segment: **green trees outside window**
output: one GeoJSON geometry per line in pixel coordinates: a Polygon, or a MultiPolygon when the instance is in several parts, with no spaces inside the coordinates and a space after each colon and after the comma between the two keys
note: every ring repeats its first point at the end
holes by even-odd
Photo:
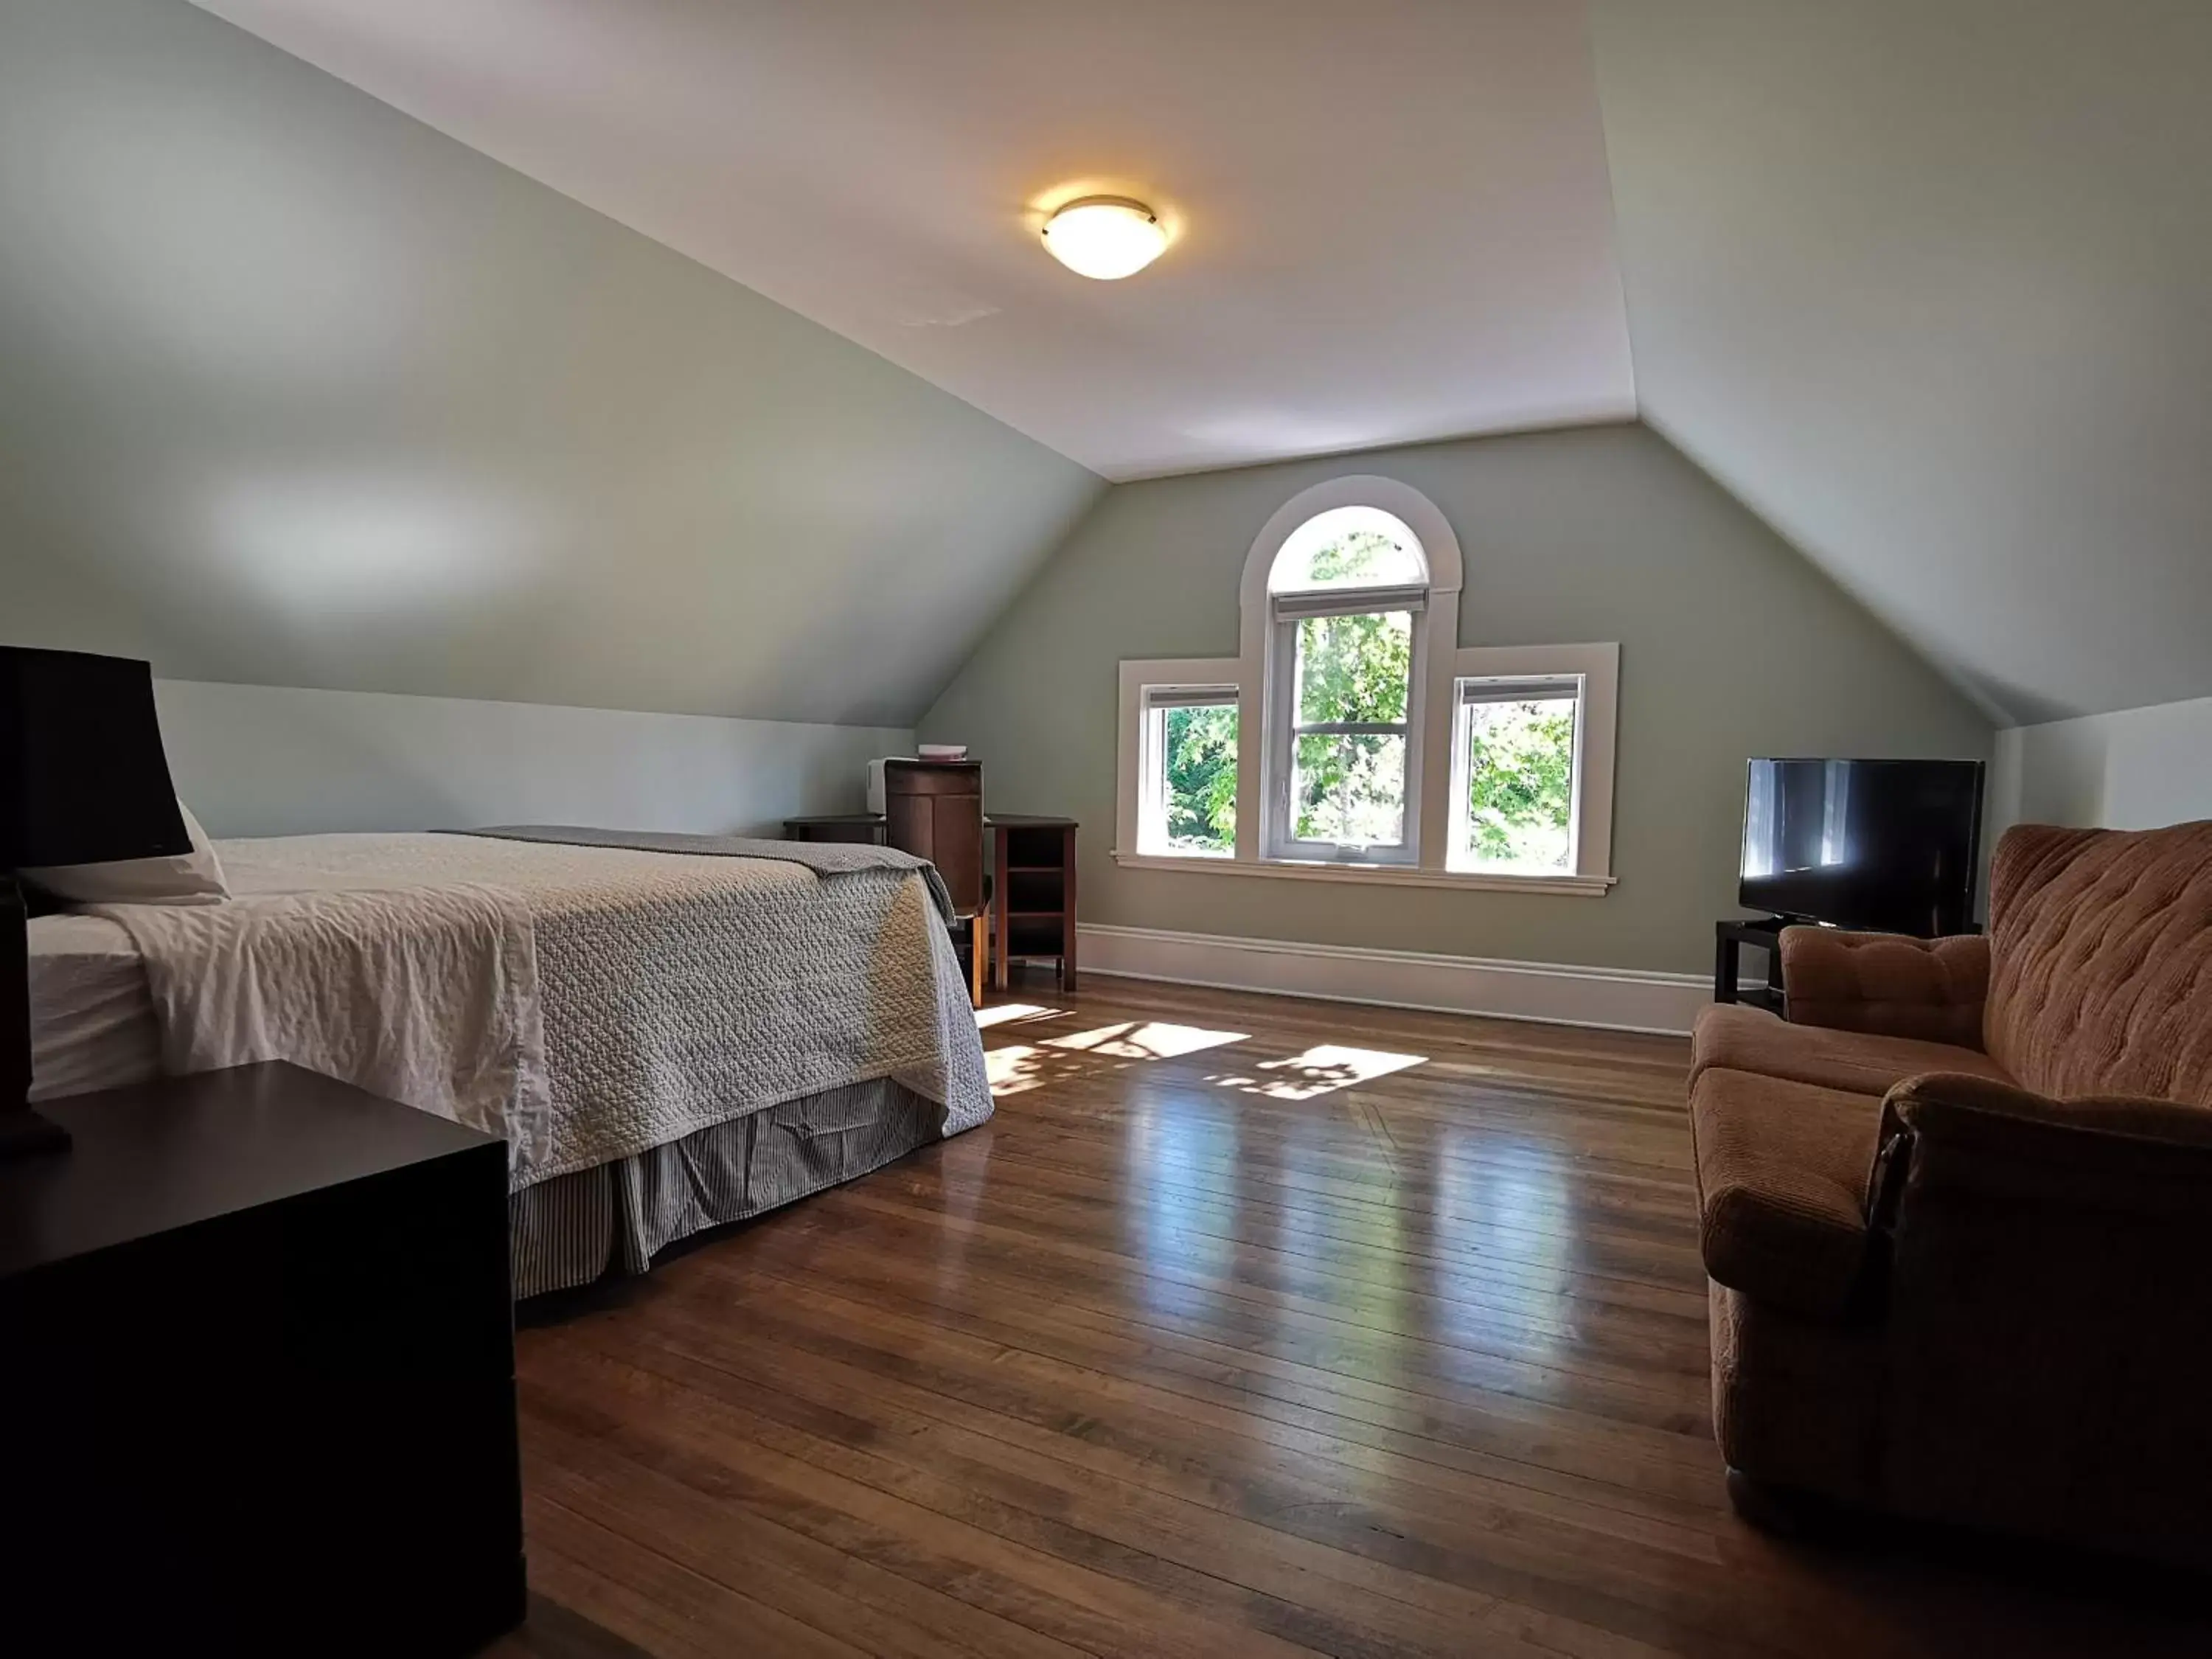
{"type": "Polygon", "coordinates": [[[1463,708],[1467,749],[1468,851],[1474,863],[1565,871],[1570,868],[1576,702],[1571,696],[1494,702],[1469,702],[1463,708]]]}
{"type": "Polygon", "coordinates": [[[1162,711],[1161,755],[1168,850],[1174,853],[1228,855],[1234,852],[1236,824],[1238,711],[1234,703],[1173,707],[1162,711]]]}
{"type": "Polygon", "coordinates": [[[1292,787],[1292,835],[1300,840],[1352,846],[1390,845],[1403,842],[1413,617],[1408,611],[1302,618],[1296,625],[1297,676],[1292,787]]]}

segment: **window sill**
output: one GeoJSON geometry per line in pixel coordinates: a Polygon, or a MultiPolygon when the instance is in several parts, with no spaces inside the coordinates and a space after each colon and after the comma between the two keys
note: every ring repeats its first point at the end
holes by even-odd
{"type": "Polygon", "coordinates": [[[1586,897],[1602,897],[1616,882],[1616,877],[1579,874],[1548,875],[1443,871],[1316,861],[1268,860],[1252,862],[1224,858],[1133,854],[1116,850],[1111,854],[1118,866],[1133,869],[1315,881],[1476,890],[1547,893],[1586,897]]]}

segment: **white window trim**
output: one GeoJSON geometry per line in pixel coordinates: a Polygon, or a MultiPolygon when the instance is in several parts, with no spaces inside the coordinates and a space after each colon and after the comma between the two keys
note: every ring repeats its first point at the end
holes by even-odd
{"type": "Polygon", "coordinates": [[[1112,855],[1117,866],[1138,870],[1438,889],[1551,893],[1575,896],[1601,897],[1617,883],[1612,877],[1463,870],[1430,871],[1401,866],[1280,860],[1254,862],[1210,856],[1146,854],[1115,849],[1112,855]]]}
{"type": "Polygon", "coordinates": [[[1145,738],[1149,693],[1157,690],[1224,686],[1238,688],[1240,739],[1239,847],[1243,840],[1244,795],[1242,782],[1242,732],[1245,710],[1237,658],[1124,661],[1120,665],[1117,739],[1117,788],[1116,860],[1126,848],[1130,855],[1218,871],[1233,861],[1217,855],[1140,854],[1142,820],[1148,776],[1145,738]]]}
{"type": "Polygon", "coordinates": [[[1462,559],[1456,538],[1440,510],[1420,492],[1396,480],[1374,475],[1351,475],[1326,481],[1293,495],[1271,516],[1249,550],[1241,581],[1238,864],[1273,863],[1339,870],[1352,877],[1380,870],[1416,869],[1443,875],[1449,823],[1444,791],[1420,788],[1420,779],[1447,775],[1449,761],[1448,727],[1439,733],[1426,711],[1450,695],[1450,665],[1462,578],[1462,559]],[[1276,627],[1268,581],[1280,549],[1300,527],[1321,513],[1347,506],[1375,507],[1403,520],[1419,543],[1428,572],[1425,603],[1414,617],[1413,671],[1408,711],[1413,737],[1407,757],[1407,824],[1416,857],[1383,866],[1285,857],[1267,844],[1263,829],[1267,812],[1246,811],[1245,802],[1274,803],[1289,781],[1277,776],[1265,719],[1270,699],[1286,710],[1291,690],[1271,676],[1270,637],[1276,627]],[[1443,617],[1443,648],[1431,648],[1431,635],[1443,617]]]}
{"type": "Polygon", "coordinates": [[[1334,478],[1294,495],[1271,517],[1248,553],[1240,590],[1241,623],[1237,657],[1127,660],[1119,665],[1115,862],[1120,867],[1199,874],[1601,897],[1616,883],[1610,866],[1619,654],[1618,644],[1462,647],[1456,645],[1463,564],[1457,539],[1441,512],[1419,492],[1394,479],[1369,475],[1334,478]],[[1408,814],[1418,825],[1419,863],[1390,865],[1262,856],[1264,804],[1270,797],[1265,716],[1270,694],[1268,636],[1276,625],[1267,584],[1275,556],[1293,532],[1321,512],[1349,505],[1374,506],[1401,519],[1420,541],[1430,570],[1426,605],[1416,615],[1416,656],[1409,714],[1422,778],[1453,779],[1458,681],[1464,678],[1580,678],[1583,690],[1577,732],[1575,871],[1571,874],[1451,868],[1453,788],[1408,789],[1408,814]],[[1235,685],[1238,708],[1238,813],[1234,857],[1148,854],[1139,849],[1146,688],[1235,685]],[[1431,708],[1446,711],[1444,719],[1428,719],[1431,708]],[[1437,628],[1432,647],[1424,629],[1437,628]]]}

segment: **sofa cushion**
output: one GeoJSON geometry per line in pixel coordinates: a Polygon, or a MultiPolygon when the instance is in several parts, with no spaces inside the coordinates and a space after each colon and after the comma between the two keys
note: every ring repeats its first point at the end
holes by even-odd
{"type": "Polygon", "coordinates": [[[1990,953],[1985,936],[1968,935],[1928,939],[1810,927],[1791,927],[1779,936],[1791,1023],[1875,1033],[1980,1050],[1990,953]]]}
{"type": "Polygon", "coordinates": [[[1720,1067],[1879,1097],[1905,1078],[1931,1072],[1965,1073],[2001,1082],[2010,1080],[1998,1063],[1977,1050],[1935,1042],[1788,1023],[1765,1011],[1730,1004],[1712,1006],[1701,1012],[1693,1029],[1692,1082],[1708,1067],[1720,1067]]]}
{"type": "Polygon", "coordinates": [[[1704,1263],[1711,1279],[1763,1302],[1812,1317],[1832,1317],[1845,1310],[1866,1257],[1865,1199],[1882,1115],[1878,1097],[1711,1066],[1700,1073],[1692,1092],[1692,1117],[1704,1263]]]}
{"type": "Polygon", "coordinates": [[[2002,837],[1991,868],[1992,973],[1984,1023],[1984,1045],[2022,1086],[2048,1096],[2133,1095],[2212,1105],[2212,821],[2138,832],[2019,826],[2002,837]]]}

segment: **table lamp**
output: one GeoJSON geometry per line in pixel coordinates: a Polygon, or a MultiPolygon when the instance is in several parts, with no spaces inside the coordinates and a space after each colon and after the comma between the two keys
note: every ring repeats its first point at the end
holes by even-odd
{"type": "Polygon", "coordinates": [[[27,866],[96,863],[185,854],[191,848],[170,777],[154,701],[150,665],[144,661],[62,651],[0,646],[0,1159],[67,1147],[67,1133],[27,1105],[32,1077],[27,909],[15,872],[27,866]]]}

